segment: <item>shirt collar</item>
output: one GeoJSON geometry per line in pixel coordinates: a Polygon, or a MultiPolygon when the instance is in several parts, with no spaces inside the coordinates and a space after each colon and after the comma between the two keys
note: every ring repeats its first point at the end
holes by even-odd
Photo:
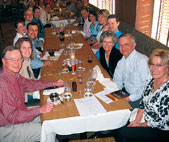
{"type": "Polygon", "coordinates": [[[2,73],[4,76],[6,78],[12,82],[14,82],[19,78],[19,74],[17,73],[14,75],[12,75],[4,66],[2,69],[2,73]]]}
{"type": "Polygon", "coordinates": [[[131,54],[126,58],[124,59],[128,60],[132,59],[134,56],[136,52],[135,48],[132,52],[133,53],[129,53],[131,54]]]}

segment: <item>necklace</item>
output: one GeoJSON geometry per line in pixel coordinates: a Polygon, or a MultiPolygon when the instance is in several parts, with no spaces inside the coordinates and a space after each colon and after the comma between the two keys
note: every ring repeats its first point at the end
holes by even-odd
{"type": "MultiPolygon", "coordinates": [[[[163,83],[169,78],[165,78],[162,82],[156,85],[156,88],[153,82],[152,90],[153,89],[157,88],[157,89],[162,86],[159,85],[163,85],[163,83]]],[[[154,82],[155,82],[155,81],[154,80],[154,82]]]]}

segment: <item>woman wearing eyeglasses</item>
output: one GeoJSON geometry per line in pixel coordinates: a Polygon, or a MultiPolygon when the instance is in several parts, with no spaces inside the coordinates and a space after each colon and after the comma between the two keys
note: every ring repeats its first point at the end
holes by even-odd
{"type": "Polygon", "coordinates": [[[143,93],[142,99],[140,103],[140,106],[137,113],[135,120],[131,122],[128,126],[119,130],[119,135],[117,141],[122,142],[131,141],[145,141],[143,142],[150,141],[157,142],[161,141],[164,142],[168,142],[169,134],[169,50],[157,49],[155,50],[154,50],[149,60],[149,66],[151,73],[152,77],[148,78],[147,84],[143,93]]]}
{"type": "Polygon", "coordinates": [[[109,31],[104,31],[106,32],[103,32],[100,38],[100,42],[102,43],[102,46],[96,53],[97,58],[100,62],[103,67],[109,74],[113,79],[113,77],[114,71],[116,67],[118,61],[122,58],[122,54],[115,48],[114,47],[117,41],[117,37],[116,36],[113,32],[109,31]]]}
{"type": "MultiPolygon", "coordinates": [[[[25,37],[18,39],[18,41],[16,43],[16,47],[19,48],[23,57],[23,63],[19,73],[20,74],[24,77],[28,79],[35,79],[33,72],[30,65],[32,58],[33,60],[33,55],[32,50],[33,50],[31,39],[27,37],[25,37]]],[[[31,92],[27,93],[25,93],[25,104],[30,104],[39,102],[39,99],[33,99],[33,95],[32,97],[33,93],[31,92]]]]}

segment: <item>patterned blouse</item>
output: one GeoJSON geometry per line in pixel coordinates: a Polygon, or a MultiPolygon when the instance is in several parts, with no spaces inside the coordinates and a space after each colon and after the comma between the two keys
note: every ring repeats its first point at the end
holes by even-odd
{"type": "Polygon", "coordinates": [[[164,84],[158,89],[153,93],[152,91],[154,80],[152,77],[148,79],[148,81],[147,85],[144,90],[142,99],[140,103],[140,109],[144,109],[144,117],[145,121],[147,121],[148,126],[153,128],[157,128],[163,130],[169,130],[169,81],[164,84]]]}

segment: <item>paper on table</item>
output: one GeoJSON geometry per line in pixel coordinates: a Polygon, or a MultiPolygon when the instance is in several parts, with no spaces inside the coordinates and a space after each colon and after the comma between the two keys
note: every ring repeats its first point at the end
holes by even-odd
{"type": "Polygon", "coordinates": [[[55,89],[45,90],[43,91],[43,95],[50,95],[51,93],[55,93],[62,94],[64,91],[64,87],[62,87],[55,89]]]}
{"type": "Polygon", "coordinates": [[[108,94],[112,92],[112,91],[106,89],[102,91],[95,94],[95,96],[96,96],[103,101],[108,104],[113,102],[113,100],[112,100],[106,96],[108,94]]]}
{"type": "MultiPolygon", "coordinates": [[[[52,60],[58,60],[58,59],[63,51],[63,48],[62,50],[60,49],[59,51],[55,51],[54,54],[56,58],[52,60]]],[[[40,59],[43,60],[48,60],[49,55],[50,56],[48,52],[46,50],[45,55],[40,59]]]]}
{"type": "Polygon", "coordinates": [[[105,113],[106,111],[102,105],[100,103],[94,95],[93,97],[89,97],[78,99],[74,99],[76,106],[81,117],[82,116],[86,116],[95,115],[101,113],[105,113]]]}

